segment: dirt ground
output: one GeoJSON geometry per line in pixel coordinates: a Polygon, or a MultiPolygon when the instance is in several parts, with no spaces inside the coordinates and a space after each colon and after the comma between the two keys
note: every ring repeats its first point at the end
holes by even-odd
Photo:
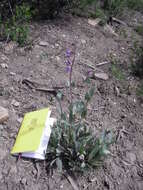
{"type": "MultiPolygon", "coordinates": [[[[10,156],[10,151],[13,145],[19,129],[21,121],[25,113],[30,111],[35,110],[49,106],[51,107],[53,116],[57,116],[56,108],[57,104],[53,95],[46,92],[41,92],[33,89],[24,82],[24,79],[28,79],[37,84],[37,88],[51,88],[54,86],[64,86],[68,79],[68,75],[65,71],[65,52],[67,48],[70,48],[72,43],[76,43],[77,48],[76,57],[76,61],[74,69],[73,80],[77,83],[84,85],[83,80],[89,70],[96,72],[104,72],[110,76],[108,80],[95,79],[91,82],[96,84],[96,92],[89,108],[89,113],[87,121],[95,133],[100,133],[105,129],[112,130],[115,136],[116,141],[111,148],[112,155],[106,159],[103,166],[82,176],[77,176],[77,181],[79,189],[88,190],[143,190],[143,102],[136,95],[136,88],[138,84],[138,80],[131,75],[129,67],[129,54],[131,54],[131,48],[135,39],[141,39],[133,29],[134,24],[143,21],[143,16],[137,13],[131,17],[124,15],[124,21],[127,25],[122,25],[114,26],[117,36],[108,31],[105,31],[103,26],[93,26],[89,24],[87,19],[66,15],[59,19],[54,21],[48,21],[40,23],[32,23],[30,27],[30,40],[32,40],[32,44],[23,48],[18,47],[12,42],[7,44],[0,42],[0,105],[8,109],[9,113],[9,120],[0,126],[0,190],[57,190],[61,189],[66,190],[72,190],[73,187],[65,177],[54,171],[52,175],[47,174],[45,167],[46,162],[34,162],[30,160],[21,159],[17,162],[15,157],[10,156]],[[123,81],[118,79],[111,73],[111,62],[109,58],[111,54],[119,60],[118,64],[121,68],[125,77],[123,81]],[[109,61],[104,66],[95,66],[103,61],[109,61]],[[91,67],[95,67],[95,71],[91,67]]],[[[73,88],[73,94],[75,98],[82,98],[88,87],[73,88]]],[[[63,105],[65,109],[69,98],[66,98],[67,90],[63,89],[64,96],[63,105]]]]}

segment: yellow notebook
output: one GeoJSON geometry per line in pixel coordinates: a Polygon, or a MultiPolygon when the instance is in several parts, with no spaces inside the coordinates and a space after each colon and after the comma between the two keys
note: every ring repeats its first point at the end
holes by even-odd
{"type": "Polygon", "coordinates": [[[11,152],[11,154],[16,155],[22,154],[21,155],[21,156],[31,158],[40,159],[44,160],[45,158],[45,154],[49,140],[51,132],[51,126],[52,126],[54,122],[54,118],[50,118],[51,111],[49,108],[45,108],[47,109],[44,109],[28,113],[25,114],[24,118],[15,143],[11,152]]]}

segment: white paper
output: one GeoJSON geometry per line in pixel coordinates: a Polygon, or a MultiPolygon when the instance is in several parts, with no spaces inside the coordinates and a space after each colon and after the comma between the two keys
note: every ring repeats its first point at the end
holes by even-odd
{"type": "Polygon", "coordinates": [[[43,133],[41,137],[40,144],[38,150],[35,152],[25,152],[21,154],[22,157],[33,158],[43,160],[45,159],[45,155],[47,148],[51,133],[51,125],[52,127],[55,121],[55,120],[56,119],[47,117],[47,119],[45,123],[45,127],[43,131],[43,133]]]}

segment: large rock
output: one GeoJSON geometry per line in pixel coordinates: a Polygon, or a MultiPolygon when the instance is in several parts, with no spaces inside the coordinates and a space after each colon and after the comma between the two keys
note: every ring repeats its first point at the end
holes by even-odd
{"type": "Polygon", "coordinates": [[[8,110],[0,106],[0,124],[7,120],[8,120],[9,117],[8,110]]]}

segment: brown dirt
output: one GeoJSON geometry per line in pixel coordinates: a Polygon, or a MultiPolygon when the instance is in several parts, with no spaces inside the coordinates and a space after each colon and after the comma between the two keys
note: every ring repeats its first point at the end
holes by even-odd
{"type": "MultiPolygon", "coordinates": [[[[8,109],[10,116],[8,122],[0,126],[0,190],[20,190],[24,189],[29,190],[60,190],[58,189],[69,190],[73,188],[66,178],[62,176],[55,171],[52,176],[48,175],[44,167],[46,163],[34,163],[30,160],[25,160],[21,159],[17,163],[15,158],[9,154],[15,140],[20,124],[19,120],[23,117],[26,112],[49,106],[51,106],[54,115],[57,116],[56,107],[56,102],[53,96],[48,93],[36,91],[21,82],[24,79],[29,79],[39,84],[39,87],[51,88],[53,86],[65,85],[68,79],[68,75],[65,71],[64,56],[66,48],[70,48],[72,43],[76,43],[77,48],[76,57],[76,62],[73,77],[74,81],[82,84],[83,79],[87,72],[92,69],[84,64],[89,64],[109,74],[109,80],[103,81],[98,79],[91,81],[97,85],[97,90],[89,108],[88,122],[95,133],[102,132],[105,128],[113,131],[116,139],[115,143],[111,148],[112,156],[108,157],[102,167],[77,178],[80,189],[99,190],[143,190],[143,105],[136,96],[136,88],[138,81],[130,74],[129,67],[129,55],[133,42],[133,38],[141,39],[133,30],[131,26],[119,26],[115,28],[119,36],[113,36],[110,32],[105,32],[101,26],[94,27],[88,24],[86,19],[67,16],[63,16],[65,17],[53,22],[31,23],[31,29],[30,40],[33,40],[32,47],[20,48],[11,42],[8,44],[1,43],[0,56],[1,56],[0,63],[6,63],[8,68],[0,67],[0,105],[8,109]],[[109,58],[110,53],[120,60],[119,65],[123,70],[125,78],[122,82],[112,75],[109,58]],[[109,61],[106,65],[98,67],[95,65],[104,61],[109,61]],[[44,47],[39,45],[39,41],[46,41],[48,46],[44,47]],[[122,30],[126,31],[126,37],[119,34],[122,30]],[[13,99],[18,102],[19,106],[12,105],[13,99]]],[[[74,88],[74,98],[82,98],[88,87],[74,88]]],[[[63,105],[65,108],[68,100],[64,95],[63,105]]],[[[65,96],[67,91],[63,90],[65,96]]]]}

